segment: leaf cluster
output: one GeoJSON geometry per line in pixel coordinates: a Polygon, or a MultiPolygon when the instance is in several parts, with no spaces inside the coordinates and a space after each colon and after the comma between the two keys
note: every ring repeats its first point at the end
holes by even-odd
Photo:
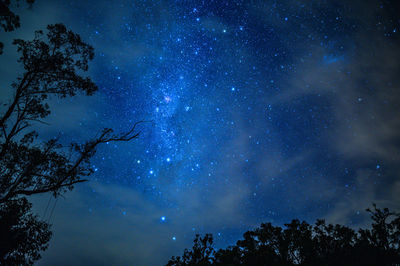
{"type": "Polygon", "coordinates": [[[36,260],[41,259],[40,251],[46,250],[51,236],[50,225],[45,222],[40,221],[38,217],[30,212],[32,205],[24,198],[20,198],[15,200],[11,200],[6,203],[0,204],[0,265],[31,265],[36,260]]]}
{"type": "MultiPolygon", "coordinates": [[[[1,0],[0,3],[0,27],[6,32],[12,31],[20,27],[20,17],[12,11],[12,7],[14,6],[18,7],[19,5],[20,0],[14,0],[13,2],[10,0],[1,0]]],[[[26,2],[30,7],[34,2],[35,0],[26,0],[26,2]]],[[[2,54],[4,45],[1,41],[0,44],[0,55],[2,54]]]]}

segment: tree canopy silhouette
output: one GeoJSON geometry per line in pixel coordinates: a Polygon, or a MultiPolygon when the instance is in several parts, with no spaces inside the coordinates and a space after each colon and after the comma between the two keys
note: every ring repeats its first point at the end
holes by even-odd
{"type": "Polygon", "coordinates": [[[51,236],[50,225],[44,222],[39,220],[37,216],[33,215],[30,211],[32,205],[28,202],[26,198],[18,198],[3,204],[0,209],[0,265],[20,265],[33,264],[34,261],[40,259],[40,252],[46,249],[51,236]]]}
{"type": "MultiPolygon", "coordinates": [[[[136,127],[140,122],[136,123],[127,131],[116,135],[111,128],[106,128],[97,134],[94,138],[83,143],[72,143],[67,146],[61,145],[57,137],[44,141],[35,129],[35,123],[46,123],[43,121],[50,113],[49,99],[71,97],[79,94],[92,95],[98,89],[95,83],[88,77],[83,75],[88,69],[88,62],[94,58],[94,48],[82,41],[79,35],[69,30],[62,24],[48,25],[47,31],[36,31],[34,39],[30,41],[18,39],[12,41],[20,55],[18,62],[22,64],[23,71],[11,85],[13,92],[13,98],[7,103],[2,103],[0,115],[0,223],[1,229],[0,262],[8,264],[31,264],[40,257],[39,251],[46,249],[51,235],[48,224],[39,220],[39,218],[31,213],[31,205],[25,197],[33,194],[50,193],[56,197],[68,190],[72,189],[75,184],[87,181],[87,177],[93,173],[90,162],[99,144],[114,141],[129,141],[138,137],[136,127]]],[[[1,13],[0,18],[1,24],[5,30],[11,30],[19,26],[19,18],[14,16],[8,17],[1,13]]],[[[9,0],[1,3],[8,8],[9,0]]]]}
{"type": "MultiPolygon", "coordinates": [[[[12,6],[14,5],[18,6],[20,1],[18,0],[14,1],[13,3],[9,0],[1,0],[0,3],[0,25],[3,30],[7,32],[13,31],[14,30],[20,27],[20,17],[12,11],[12,6]]],[[[3,49],[4,45],[1,41],[0,43],[0,56],[3,52],[3,49]]],[[[26,1],[29,5],[33,4],[35,0],[26,0],[26,1]]]]}
{"type": "Polygon", "coordinates": [[[98,88],[89,77],[81,77],[80,71],[88,71],[88,61],[92,59],[94,55],[93,48],[81,40],[80,36],[68,30],[61,24],[47,26],[48,31],[46,35],[41,31],[37,31],[33,41],[26,41],[18,39],[13,41],[21,55],[19,61],[23,66],[25,71],[12,85],[15,91],[13,99],[0,119],[0,160],[1,177],[0,182],[0,204],[19,195],[28,195],[51,192],[55,195],[72,188],[74,184],[85,181],[84,177],[88,176],[93,173],[89,163],[99,144],[111,141],[128,141],[139,136],[135,131],[136,124],[127,132],[119,135],[113,134],[112,129],[104,129],[98,137],[83,144],[72,143],[68,152],[60,145],[56,137],[42,144],[38,140],[38,133],[30,128],[33,122],[40,122],[50,114],[50,106],[46,100],[51,96],[57,96],[62,98],[80,93],[92,95],[98,88]]]}
{"type": "Polygon", "coordinates": [[[264,223],[257,229],[244,233],[243,240],[237,241],[236,245],[216,251],[212,248],[213,242],[212,235],[208,234],[203,237],[196,235],[192,250],[185,250],[183,256],[171,258],[167,265],[171,266],[192,265],[300,265],[318,266],[323,265],[329,266],[340,265],[400,265],[400,215],[386,209],[378,209],[374,203],[372,210],[367,208],[372,220],[371,229],[359,229],[358,232],[346,226],[328,224],[323,220],[317,220],[314,226],[303,221],[293,220],[283,228],[278,226],[274,226],[270,223],[264,223]]]}

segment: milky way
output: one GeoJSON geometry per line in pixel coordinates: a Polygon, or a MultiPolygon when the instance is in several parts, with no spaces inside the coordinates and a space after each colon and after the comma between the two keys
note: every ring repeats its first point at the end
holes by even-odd
{"type": "MultiPolygon", "coordinates": [[[[82,140],[92,137],[103,127],[111,127],[121,132],[137,121],[148,121],[139,125],[140,138],[129,143],[111,143],[100,148],[93,162],[94,174],[91,181],[67,196],[54,221],[55,235],[42,263],[54,264],[60,252],[74,257],[79,251],[65,247],[83,238],[108,244],[91,246],[86,254],[76,257],[99,265],[103,260],[112,260],[118,263],[161,264],[188,247],[196,233],[214,233],[217,247],[225,247],[238,239],[243,232],[265,221],[282,224],[296,218],[313,222],[316,217],[355,226],[363,225],[366,217],[363,210],[373,202],[396,209],[400,208],[399,153],[399,84],[399,23],[398,6],[388,1],[85,1],[50,1],[53,3],[37,3],[21,20],[38,28],[46,23],[63,22],[95,47],[96,57],[89,73],[100,89],[96,96],[67,104],[54,107],[56,116],[69,116],[72,125],[60,125],[66,139],[82,140]]],[[[22,31],[27,36],[30,29],[22,31]]]]}

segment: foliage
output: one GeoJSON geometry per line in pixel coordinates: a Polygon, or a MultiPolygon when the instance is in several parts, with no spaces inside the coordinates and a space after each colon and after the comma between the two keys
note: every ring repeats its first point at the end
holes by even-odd
{"type": "Polygon", "coordinates": [[[50,227],[47,223],[39,220],[37,216],[33,215],[30,211],[32,205],[24,198],[18,198],[20,199],[11,200],[6,203],[0,204],[0,265],[26,265],[33,264],[33,262],[41,257],[40,252],[46,249],[51,236],[50,227]]]}
{"type": "Polygon", "coordinates": [[[212,247],[213,239],[212,234],[207,234],[201,239],[200,235],[196,235],[196,236],[192,250],[185,249],[182,257],[172,257],[167,265],[210,265],[212,262],[212,257],[215,252],[212,247]]]}
{"type": "MultiPolygon", "coordinates": [[[[57,137],[44,141],[35,129],[35,123],[47,123],[43,121],[50,113],[50,100],[56,97],[61,98],[74,96],[78,94],[91,95],[98,89],[96,85],[90,78],[82,75],[88,70],[88,62],[94,58],[94,51],[92,47],[81,40],[80,36],[67,29],[62,23],[47,26],[47,31],[36,31],[34,39],[30,41],[18,39],[12,41],[20,55],[18,61],[23,67],[23,72],[11,86],[13,96],[9,103],[2,103],[0,111],[0,217],[1,233],[0,260],[8,265],[31,264],[40,257],[39,252],[45,250],[51,235],[48,224],[41,221],[30,212],[30,205],[25,197],[34,194],[51,193],[56,197],[65,192],[72,189],[75,184],[87,181],[87,177],[93,173],[90,161],[94,155],[99,144],[115,141],[129,141],[138,137],[136,127],[140,122],[136,123],[126,132],[119,134],[114,134],[112,129],[106,128],[99,132],[96,137],[84,143],[72,143],[67,146],[61,145],[57,137]]],[[[9,1],[1,1],[0,24],[6,32],[19,27],[19,17],[13,14],[9,9],[2,10],[10,5],[9,1]]],[[[32,4],[32,0],[26,1],[32,4]]]]}
{"type": "Polygon", "coordinates": [[[371,216],[372,224],[371,229],[359,229],[358,232],[346,226],[328,224],[323,220],[317,220],[314,226],[303,221],[293,220],[283,228],[278,226],[274,226],[270,223],[264,223],[258,228],[243,235],[244,239],[237,241],[236,245],[216,251],[212,248],[212,236],[208,234],[203,238],[197,235],[192,251],[185,250],[183,257],[172,257],[167,265],[273,265],[327,265],[400,265],[400,215],[390,211],[386,208],[382,210],[373,205],[373,209],[367,209],[371,216]],[[207,252],[197,252],[201,250],[207,250],[207,252]]]}
{"type": "Polygon", "coordinates": [[[99,144],[111,141],[128,141],[139,136],[134,132],[136,123],[130,131],[116,136],[111,129],[104,129],[98,137],[83,144],[71,144],[68,151],[58,143],[57,137],[42,144],[38,142],[38,132],[30,129],[33,122],[40,122],[51,113],[47,99],[51,96],[57,96],[62,98],[80,93],[91,95],[97,90],[97,86],[87,77],[82,77],[80,72],[88,70],[88,63],[94,56],[93,48],[81,40],[80,36],[68,30],[61,24],[47,26],[48,31],[46,35],[41,31],[37,31],[34,41],[14,40],[14,43],[21,54],[20,61],[26,71],[12,85],[15,91],[14,98],[0,119],[0,169],[1,173],[0,186],[0,203],[21,195],[29,195],[48,192],[52,192],[55,196],[63,192],[67,189],[72,189],[74,184],[85,181],[85,177],[93,173],[89,163],[99,144]]]}
{"type": "MultiPolygon", "coordinates": [[[[0,3],[0,26],[3,30],[7,32],[12,31],[20,27],[20,17],[11,10],[12,3],[11,0],[1,0],[0,3]]],[[[1,41],[0,44],[0,54],[2,54],[4,45],[1,41]]],[[[33,4],[35,0],[26,0],[26,1],[29,5],[33,4]]],[[[13,2],[13,4],[18,6],[19,4],[19,0],[13,2]]]]}

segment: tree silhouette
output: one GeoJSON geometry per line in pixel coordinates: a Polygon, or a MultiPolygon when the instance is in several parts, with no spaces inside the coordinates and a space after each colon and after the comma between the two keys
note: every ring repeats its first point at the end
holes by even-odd
{"type": "MultiPolygon", "coordinates": [[[[14,13],[11,9],[12,4],[10,0],[1,0],[0,3],[0,25],[3,30],[7,32],[12,31],[20,27],[20,19],[18,15],[14,13]]],[[[0,43],[0,56],[3,52],[3,49],[4,45],[1,41],[0,43]]],[[[33,4],[35,0],[26,0],[26,1],[29,5],[33,4]]],[[[19,0],[15,0],[13,4],[18,6],[19,4],[19,0]]]]}
{"type": "Polygon", "coordinates": [[[185,249],[182,257],[172,257],[170,261],[169,261],[167,265],[203,265],[201,266],[211,265],[212,261],[212,257],[215,252],[212,246],[213,238],[211,234],[207,234],[202,238],[197,233],[192,250],[185,249]]]}
{"type": "Polygon", "coordinates": [[[88,71],[88,61],[92,59],[94,54],[92,47],[82,42],[80,36],[68,30],[61,24],[47,26],[48,32],[45,36],[42,31],[37,31],[34,41],[14,40],[14,44],[22,55],[19,59],[23,66],[25,71],[12,86],[15,90],[14,98],[0,119],[0,160],[1,177],[0,182],[0,204],[19,195],[29,195],[48,192],[52,192],[55,196],[67,189],[72,189],[74,184],[86,181],[85,177],[93,173],[89,163],[99,144],[114,141],[128,141],[139,136],[135,131],[136,124],[127,132],[116,136],[111,129],[104,129],[98,137],[83,144],[72,143],[68,152],[59,144],[57,138],[51,139],[42,145],[38,143],[38,133],[34,130],[29,130],[34,122],[42,122],[42,119],[50,114],[50,108],[46,100],[50,96],[57,96],[62,98],[80,93],[91,95],[97,90],[97,86],[93,83],[89,77],[82,77],[79,71],[88,71]]]}
{"type": "Polygon", "coordinates": [[[272,265],[307,265],[311,266],[324,265],[400,265],[400,215],[385,209],[378,209],[374,203],[373,209],[367,209],[371,216],[372,224],[370,229],[359,229],[357,233],[352,229],[342,225],[326,224],[324,220],[317,220],[314,226],[298,220],[293,220],[283,228],[264,222],[259,228],[245,233],[242,240],[237,241],[236,245],[216,251],[212,248],[213,242],[212,236],[208,234],[203,239],[197,234],[192,251],[185,250],[183,257],[172,257],[167,265],[272,265]],[[197,252],[206,249],[207,253],[197,252]]]}
{"type": "MultiPolygon", "coordinates": [[[[49,99],[57,97],[62,98],[74,96],[78,94],[91,95],[98,89],[95,83],[88,77],[81,75],[88,70],[88,62],[94,58],[94,51],[92,47],[82,41],[79,35],[74,33],[61,24],[48,25],[46,32],[40,31],[35,31],[35,38],[31,41],[16,39],[13,43],[21,55],[18,61],[22,64],[24,71],[11,86],[14,92],[13,97],[9,102],[2,105],[0,121],[0,219],[3,232],[12,229],[5,239],[1,234],[2,242],[0,249],[1,260],[19,263],[25,258],[24,264],[31,264],[40,257],[38,252],[45,249],[50,238],[49,227],[30,212],[30,206],[24,197],[35,194],[46,193],[52,193],[56,197],[68,190],[72,189],[75,184],[87,181],[87,177],[93,173],[90,162],[99,144],[115,141],[129,141],[138,137],[136,127],[140,122],[134,124],[127,132],[116,134],[109,128],[105,128],[92,139],[81,144],[77,143],[72,143],[66,147],[60,144],[57,137],[46,141],[40,139],[38,133],[34,128],[35,123],[46,123],[42,120],[50,114],[49,99]]],[[[8,23],[14,28],[20,25],[14,16],[8,23]]]]}
{"type": "Polygon", "coordinates": [[[30,211],[32,205],[24,198],[18,198],[20,199],[11,200],[6,203],[4,203],[0,209],[0,236],[0,265],[29,265],[40,258],[40,252],[46,249],[51,236],[50,228],[49,224],[39,220],[37,216],[32,215],[30,211]]]}

